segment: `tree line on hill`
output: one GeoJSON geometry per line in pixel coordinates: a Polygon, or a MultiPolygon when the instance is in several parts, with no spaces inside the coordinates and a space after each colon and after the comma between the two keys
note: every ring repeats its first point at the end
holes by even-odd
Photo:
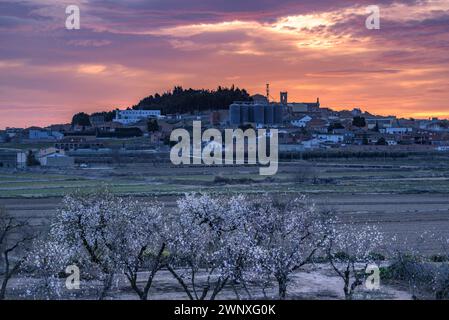
{"type": "MultiPolygon", "coordinates": [[[[237,101],[250,101],[251,97],[245,89],[241,89],[232,85],[231,88],[218,86],[217,90],[197,89],[184,89],[180,86],[175,86],[172,91],[168,91],[162,94],[157,93],[144,98],[137,104],[131,108],[135,110],[161,110],[161,114],[190,113],[199,112],[209,110],[214,110],[227,109],[232,102],[237,101]]],[[[71,122],[72,126],[77,125],[85,127],[91,125],[90,116],[104,116],[105,122],[112,121],[115,115],[115,111],[105,111],[103,112],[97,112],[90,115],[84,112],[81,112],[74,115],[71,122]]]]}
{"type": "Polygon", "coordinates": [[[137,105],[133,106],[133,109],[138,109],[149,110],[156,109],[165,114],[182,113],[191,113],[209,110],[214,110],[227,109],[232,102],[237,101],[248,101],[252,99],[246,90],[233,86],[229,88],[219,86],[216,90],[196,89],[184,89],[180,86],[175,86],[173,90],[162,94],[151,95],[142,99],[137,105]]]}

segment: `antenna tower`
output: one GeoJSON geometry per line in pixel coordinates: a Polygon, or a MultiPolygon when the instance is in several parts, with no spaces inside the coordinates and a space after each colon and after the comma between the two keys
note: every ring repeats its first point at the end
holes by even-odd
{"type": "Polygon", "coordinates": [[[267,83],[266,86],[266,96],[269,103],[270,100],[270,94],[269,83],[267,83]]]}

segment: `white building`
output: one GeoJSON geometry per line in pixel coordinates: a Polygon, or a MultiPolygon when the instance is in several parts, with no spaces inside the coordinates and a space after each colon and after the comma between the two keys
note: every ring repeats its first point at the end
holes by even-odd
{"type": "Polygon", "coordinates": [[[291,120],[291,124],[296,127],[306,127],[307,123],[311,121],[313,119],[309,116],[304,116],[303,118],[299,119],[297,119],[291,120]]]}
{"type": "Polygon", "coordinates": [[[154,118],[160,118],[161,116],[161,111],[159,110],[116,110],[116,115],[114,120],[112,121],[117,122],[118,122],[125,125],[136,123],[143,119],[154,118]]]}
{"type": "Polygon", "coordinates": [[[27,154],[24,152],[21,152],[17,153],[17,167],[20,168],[25,168],[27,165],[27,154]]]}
{"type": "Polygon", "coordinates": [[[396,140],[392,139],[387,139],[386,141],[389,146],[393,146],[398,145],[398,142],[396,140]]]}
{"type": "Polygon", "coordinates": [[[306,149],[314,149],[319,148],[322,141],[321,141],[318,139],[314,138],[309,140],[303,141],[302,140],[301,145],[306,149]]]}
{"type": "Polygon", "coordinates": [[[39,163],[40,161],[41,166],[50,167],[73,167],[74,165],[74,158],[72,157],[67,156],[63,154],[57,153],[53,153],[39,158],[39,163]]]}
{"type": "Polygon", "coordinates": [[[336,143],[340,143],[344,142],[344,135],[340,134],[318,134],[314,136],[320,141],[323,142],[336,143]]]}
{"type": "Polygon", "coordinates": [[[395,117],[387,117],[383,118],[367,118],[366,121],[368,129],[372,129],[376,127],[377,126],[380,128],[389,128],[393,127],[393,123],[397,120],[396,119],[395,117]]]}
{"type": "Polygon", "coordinates": [[[30,129],[29,132],[29,139],[32,140],[59,140],[63,138],[64,134],[57,131],[53,131],[44,129],[30,129]]]}
{"type": "Polygon", "coordinates": [[[412,132],[412,128],[398,127],[392,127],[390,128],[386,128],[378,130],[382,133],[391,134],[403,134],[407,133],[412,132]]]}

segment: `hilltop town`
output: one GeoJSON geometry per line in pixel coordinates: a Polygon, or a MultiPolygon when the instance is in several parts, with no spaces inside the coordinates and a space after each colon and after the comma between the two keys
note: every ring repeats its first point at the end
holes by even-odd
{"type": "Polygon", "coordinates": [[[94,163],[115,163],[119,157],[155,161],[167,158],[171,132],[177,128],[191,129],[193,121],[201,121],[203,130],[214,127],[220,130],[228,128],[276,128],[279,132],[279,150],[281,157],[302,157],[303,153],[324,152],[343,154],[360,152],[409,153],[449,151],[449,121],[436,118],[426,119],[406,119],[393,116],[381,116],[372,114],[359,108],[350,110],[336,111],[322,104],[318,98],[313,102],[297,102],[289,101],[287,92],[281,92],[278,99],[272,99],[268,86],[266,95],[257,94],[250,96],[246,91],[235,88],[219,88],[215,91],[195,90],[184,90],[180,87],[176,87],[170,94],[150,96],[141,100],[138,104],[131,108],[106,112],[99,112],[89,115],[82,112],[74,115],[71,123],[50,125],[46,127],[8,128],[0,132],[0,167],[23,168],[28,166],[59,167],[87,166],[94,163]]]}

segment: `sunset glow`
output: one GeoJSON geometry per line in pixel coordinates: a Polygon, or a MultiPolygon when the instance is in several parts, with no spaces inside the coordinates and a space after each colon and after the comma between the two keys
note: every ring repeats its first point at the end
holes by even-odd
{"type": "Polygon", "coordinates": [[[253,94],[263,92],[266,83],[270,83],[274,98],[278,99],[278,91],[289,91],[289,101],[313,101],[319,96],[323,106],[339,110],[359,107],[372,113],[410,117],[449,117],[449,1],[443,1],[337,1],[220,1],[182,1],[178,0],[156,1],[110,1],[96,0],[74,1],[29,0],[20,2],[2,0],[0,6],[0,128],[69,122],[73,113],[79,111],[91,112],[131,106],[147,95],[169,90],[176,85],[195,88],[213,88],[235,84],[253,94]],[[69,4],[79,4],[81,12],[81,30],[65,30],[65,6],[69,4]],[[381,7],[381,30],[365,29],[366,8],[370,3],[381,7]]]}

